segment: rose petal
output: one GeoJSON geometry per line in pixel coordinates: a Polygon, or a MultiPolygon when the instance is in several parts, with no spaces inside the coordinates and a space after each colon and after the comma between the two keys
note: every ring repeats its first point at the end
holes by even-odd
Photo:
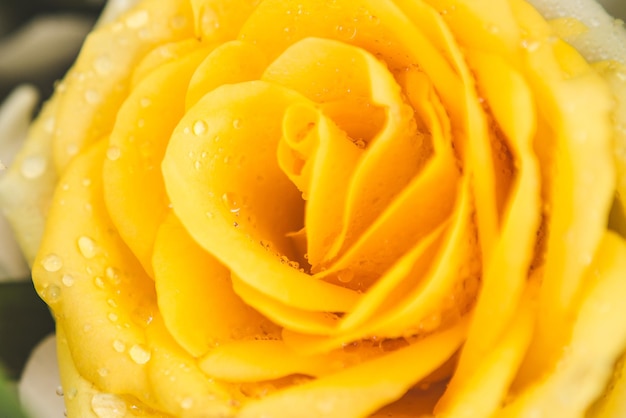
{"type": "Polygon", "coordinates": [[[150,1],[144,1],[118,21],[103,26],[88,37],[81,53],[73,68],[63,81],[56,126],[54,145],[54,158],[57,169],[62,171],[75,154],[97,141],[104,135],[108,134],[115,121],[116,112],[127,94],[127,87],[130,80],[130,72],[146,53],[163,42],[170,42],[191,37],[193,29],[190,24],[179,26],[172,21],[173,17],[179,16],[191,20],[191,11],[187,2],[165,1],[157,3],[150,1]]]}
{"type": "Polygon", "coordinates": [[[159,167],[171,134],[184,112],[185,94],[190,79],[198,64],[208,51],[200,49],[172,63],[160,66],[137,85],[119,110],[115,125],[108,141],[107,157],[104,162],[103,173],[104,196],[108,212],[120,235],[133,252],[148,273],[152,275],[152,249],[158,229],[168,210],[168,201],[159,167]],[[173,99],[164,101],[159,98],[164,94],[173,99]]]}

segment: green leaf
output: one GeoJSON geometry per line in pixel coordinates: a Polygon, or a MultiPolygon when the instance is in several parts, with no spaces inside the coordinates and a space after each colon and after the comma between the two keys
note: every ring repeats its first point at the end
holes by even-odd
{"type": "Polygon", "coordinates": [[[28,418],[21,410],[17,397],[15,389],[7,380],[3,372],[0,367],[0,409],[3,417],[20,418],[28,418]]]}

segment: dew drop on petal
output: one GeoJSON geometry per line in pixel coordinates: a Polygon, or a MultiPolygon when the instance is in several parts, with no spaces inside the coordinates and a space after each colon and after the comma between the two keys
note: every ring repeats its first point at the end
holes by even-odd
{"type": "Polygon", "coordinates": [[[348,283],[352,281],[354,277],[354,272],[350,269],[346,269],[339,271],[337,274],[337,278],[339,282],[344,283],[348,283]]]}
{"type": "Polygon", "coordinates": [[[120,151],[119,147],[114,146],[110,146],[107,150],[106,155],[109,160],[114,161],[120,158],[121,154],[121,149],[120,151]]]}
{"type": "Polygon", "coordinates": [[[127,406],[123,399],[116,395],[104,393],[98,393],[92,397],[91,404],[92,410],[98,418],[121,418],[127,415],[127,406]]]}
{"type": "Polygon", "coordinates": [[[80,236],[77,242],[79,250],[84,257],[89,259],[94,257],[96,254],[96,246],[94,242],[91,238],[84,236],[80,236]]]}
{"type": "Polygon", "coordinates": [[[97,370],[98,374],[102,377],[105,377],[109,374],[109,370],[106,368],[102,367],[97,370]]]}
{"type": "Polygon", "coordinates": [[[67,397],[69,400],[73,400],[77,395],[77,391],[78,392],[76,388],[72,387],[67,392],[67,397]]]}
{"type": "Polygon", "coordinates": [[[47,133],[51,134],[53,133],[56,126],[56,118],[53,116],[52,116],[47,119],[46,120],[44,124],[44,128],[47,133]]]}
{"type": "Polygon", "coordinates": [[[237,195],[236,194],[227,192],[222,195],[222,199],[224,203],[228,210],[232,213],[239,213],[240,209],[240,201],[237,195]]]}
{"type": "Polygon", "coordinates": [[[152,101],[149,98],[145,97],[140,99],[140,105],[145,108],[151,105],[152,101]]]}
{"type": "Polygon", "coordinates": [[[41,262],[42,265],[45,270],[49,272],[55,272],[60,270],[63,264],[62,260],[58,255],[54,254],[50,254],[46,256],[45,256],[41,262]]]}
{"type": "Polygon", "coordinates": [[[95,286],[101,289],[104,289],[104,282],[102,278],[100,277],[95,277],[94,280],[95,286]]]}
{"type": "Polygon", "coordinates": [[[63,388],[62,386],[57,386],[56,391],[55,391],[58,396],[62,396],[64,395],[63,388]]]}
{"type": "Polygon", "coordinates": [[[149,361],[151,357],[151,353],[141,345],[137,344],[132,346],[129,350],[129,354],[131,358],[135,363],[140,364],[145,364],[149,361]]]}
{"type": "Polygon", "coordinates": [[[180,405],[182,409],[188,410],[189,408],[190,410],[193,405],[193,399],[189,397],[187,397],[182,400],[180,405]]]}
{"type": "Polygon", "coordinates": [[[85,92],[85,100],[88,104],[95,105],[101,102],[102,98],[99,92],[95,90],[91,89],[90,89],[85,92]]]}
{"type": "Polygon", "coordinates": [[[355,38],[356,36],[357,31],[356,27],[340,24],[341,25],[337,25],[335,29],[339,37],[346,40],[350,40],[355,38]]]}
{"type": "Polygon", "coordinates": [[[69,156],[73,156],[79,153],[79,147],[77,144],[73,143],[72,144],[68,144],[66,148],[66,152],[69,156]]]}
{"type": "Polygon", "coordinates": [[[49,285],[48,287],[44,289],[43,293],[43,297],[45,301],[49,304],[57,302],[60,298],[61,294],[61,290],[58,286],[54,285],[49,285]]]}
{"type": "Polygon", "coordinates": [[[182,15],[175,15],[171,20],[170,24],[173,30],[178,30],[182,29],[186,27],[188,22],[186,17],[182,15]]]}
{"type": "Polygon", "coordinates": [[[42,175],[45,171],[47,167],[47,163],[44,157],[38,155],[34,155],[25,158],[22,163],[20,168],[21,173],[25,178],[29,179],[33,179],[38,177],[42,175]]]}
{"type": "Polygon", "coordinates": [[[141,27],[147,24],[149,20],[149,13],[145,10],[139,10],[127,16],[125,22],[127,27],[132,29],[136,29],[141,27]]]}
{"type": "Polygon", "coordinates": [[[125,343],[119,340],[115,340],[113,343],[113,347],[115,351],[121,353],[125,351],[126,348],[125,343]]]}
{"type": "Polygon", "coordinates": [[[233,124],[233,128],[238,129],[240,129],[242,125],[242,121],[239,119],[234,119],[232,123],[233,124]]]}
{"type": "Polygon", "coordinates": [[[65,286],[70,287],[74,284],[74,279],[71,275],[67,274],[64,274],[62,278],[62,282],[65,286]]]}
{"type": "Polygon", "coordinates": [[[108,314],[108,319],[112,322],[117,322],[118,318],[119,318],[118,315],[112,312],[108,314]]]}
{"type": "Polygon", "coordinates": [[[95,70],[98,75],[104,76],[110,74],[112,70],[113,66],[111,59],[107,55],[102,55],[95,60],[93,65],[95,70]]]}
{"type": "Polygon", "coordinates": [[[194,134],[198,136],[204,135],[206,132],[208,127],[207,126],[206,122],[202,120],[197,120],[194,124],[192,128],[194,134]]]}
{"type": "Polygon", "coordinates": [[[121,279],[119,277],[118,271],[113,267],[110,266],[105,269],[105,273],[106,277],[111,283],[116,284],[116,285],[120,283],[121,279]]]}

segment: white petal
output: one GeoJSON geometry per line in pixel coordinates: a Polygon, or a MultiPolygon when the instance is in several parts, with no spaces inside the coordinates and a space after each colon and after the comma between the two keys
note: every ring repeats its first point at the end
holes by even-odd
{"type": "MultiPolygon", "coordinates": [[[[622,22],[609,15],[604,9],[601,4],[592,0],[528,0],[545,18],[550,19],[565,17],[572,17],[578,19],[588,27],[589,31],[583,36],[571,40],[573,46],[589,61],[593,62],[611,59],[619,61],[626,64],[626,31],[622,22]]],[[[613,9],[617,9],[616,2],[609,0],[604,0],[607,6],[611,5],[613,9]]],[[[620,3],[619,9],[624,12],[624,3],[620,3]]]]}
{"type": "Polygon", "coordinates": [[[43,340],[34,350],[27,363],[18,386],[18,391],[19,397],[25,411],[33,418],[63,418],[65,409],[62,395],[60,397],[60,380],[57,363],[55,334],[52,334],[43,340]]]}
{"type": "MultiPolygon", "coordinates": [[[[3,169],[9,166],[24,141],[32,116],[33,111],[38,99],[38,92],[31,86],[26,85],[16,88],[0,107],[0,178],[4,174],[3,169]]],[[[0,213],[0,253],[0,282],[12,279],[29,279],[29,270],[22,256],[9,225],[4,216],[0,213]]]]}

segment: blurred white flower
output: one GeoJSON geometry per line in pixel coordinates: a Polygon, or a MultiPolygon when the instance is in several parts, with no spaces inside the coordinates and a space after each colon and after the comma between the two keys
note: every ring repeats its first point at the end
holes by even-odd
{"type": "MultiPolygon", "coordinates": [[[[15,89],[0,108],[0,179],[4,174],[5,168],[11,164],[25,137],[35,107],[38,99],[38,94],[34,86],[24,85],[15,89]]],[[[29,276],[29,270],[16,242],[9,225],[5,218],[0,214],[0,254],[0,282],[15,279],[27,280],[29,276]]]]}
{"type": "Polygon", "coordinates": [[[61,387],[59,373],[56,361],[56,339],[54,334],[51,334],[39,343],[39,344],[34,350],[22,374],[22,378],[18,386],[18,393],[25,411],[31,418],[60,418],[64,416],[64,409],[63,393],[61,387]]]}

